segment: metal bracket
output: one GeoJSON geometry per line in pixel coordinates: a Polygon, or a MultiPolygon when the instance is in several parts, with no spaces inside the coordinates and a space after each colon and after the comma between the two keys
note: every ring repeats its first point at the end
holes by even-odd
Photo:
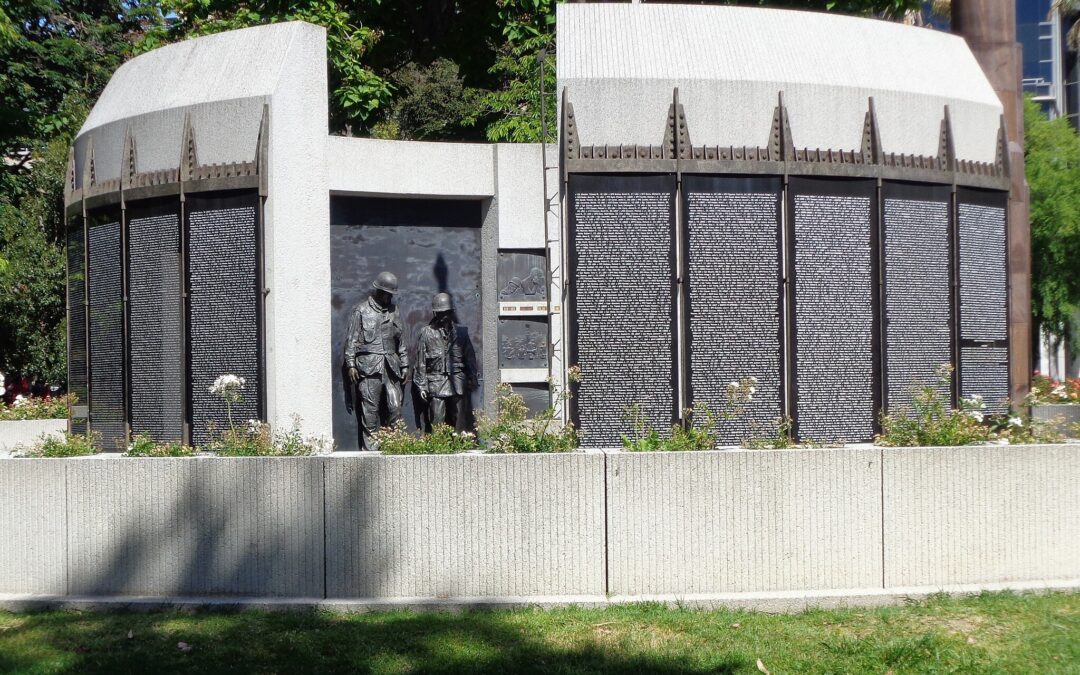
{"type": "Polygon", "coordinates": [[[269,125],[269,105],[264,103],[263,107],[258,138],[255,165],[255,171],[259,178],[259,195],[265,198],[268,194],[268,145],[270,132],[269,125]]]}
{"type": "Polygon", "coordinates": [[[882,164],[883,155],[874,99],[871,95],[868,99],[868,109],[865,118],[861,149],[864,164],[882,164]]]}
{"type": "Polygon", "coordinates": [[[195,135],[195,131],[191,122],[190,113],[186,113],[184,123],[184,128],[181,146],[181,155],[179,167],[179,178],[180,182],[186,182],[192,180],[198,166],[197,149],[195,135]]]}
{"type": "Polygon", "coordinates": [[[1006,178],[1011,178],[1011,170],[1005,116],[1001,114],[998,133],[996,154],[995,161],[995,166],[999,174],[1006,178]]]}
{"type": "Polygon", "coordinates": [[[137,167],[137,156],[134,137],[132,129],[129,125],[125,132],[123,156],[122,158],[121,183],[121,187],[124,189],[131,187],[138,172],[137,167]]]}
{"type": "Polygon", "coordinates": [[[944,105],[944,116],[941,123],[941,130],[939,140],[939,144],[938,159],[941,165],[942,170],[949,171],[955,171],[956,163],[956,158],[952,128],[950,109],[948,105],[944,105]]]}
{"type": "Polygon", "coordinates": [[[94,153],[93,138],[92,136],[87,139],[86,154],[83,170],[83,179],[82,184],[84,193],[91,187],[96,186],[96,171],[94,153]]]}
{"type": "Polygon", "coordinates": [[[774,111],[769,148],[769,157],[774,161],[794,161],[796,158],[789,120],[782,90],[778,94],[778,104],[774,111]]]}
{"type": "Polygon", "coordinates": [[[580,159],[580,140],[578,136],[578,132],[572,104],[567,100],[567,90],[564,86],[562,93],[562,115],[563,137],[563,151],[564,159],[580,159]]]}

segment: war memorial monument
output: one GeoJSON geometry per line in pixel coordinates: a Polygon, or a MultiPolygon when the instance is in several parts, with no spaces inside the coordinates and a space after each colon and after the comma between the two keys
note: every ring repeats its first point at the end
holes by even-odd
{"type": "MultiPolygon", "coordinates": [[[[549,405],[549,379],[564,388],[567,364],[578,364],[584,376],[564,414],[580,427],[585,447],[618,446],[627,405],[639,405],[653,426],[665,428],[696,402],[716,405],[726,382],[753,375],[761,384],[750,415],[724,432],[735,443],[740,426],[790,415],[799,439],[871,441],[881,409],[905,402],[913,380],[929,380],[940,363],[957,364],[955,398],[979,394],[1000,412],[1010,397],[1007,193],[1010,169],[1001,104],[962,38],[849,17],[736,8],[560,7],[558,57],[560,139],[557,146],[396,142],[328,136],[321,31],[301,24],[276,25],[193,40],[138,57],[118,70],[76,140],[69,169],[71,384],[86,406],[75,413],[72,428],[97,430],[105,442],[137,434],[203,445],[209,424],[223,424],[224,406],[206,391],[220,373],[235,373],[250,383],[239,416],[281,424],[298,414],[308,432],[333,437],[340,450],[358,447],[345,343],[350,314],[383,270],[396,276],[403,363],[413,363],[434,294],[449,293],[464,340],[476,354],[476,387],[463,394],[462,423],[491,402],[495,382],[510,382],[539,408],[549,405]],[[675,31],[653,40],[660,17],[692,23],[716,38],[698,43],[675,31]],[[787,36],[784,50],[763,47],[753,36],[763,27],[787,36]],[[145,88],[149,73],[168,86],[145,88]]],[[[393,404],[412,428],[424,424],[422,390],[399,378],[393,404]]]]}
{"type": "Polygon", "coordinates": [[[0,461],[0,537],[9,543],[0,592],[59,598],[273,598],[335,605],[602,603],[639,599],[798,607],[813,603],[896,600],[913,594],[1000,586],[1075,587],[1080,581],[1080,468],[1074,445],[889,448],[870,445],[884,409],[908,402],[910,383],[954,363],[952,401],[978,394],[996,411],[1027,388],[1030,366],[1026,220],[1014,216],[1016,172],[1002,103],[965,39],[928,29],[829,14],[721,6],[569,3],[557,10],[557,142],[546,145],[390,141],[329,135],[325,32],[314,24],[283,23],[201,37],[142,54],[119,67],[73,143],[65,193],[68,233],[69,383],[79,399],[69,427],[99,433],[105,457],[0,461]],[[443,420],[467,430],[503,384],[580,428],[582,449],[566,453],[388,456],[363,451],[366,429],[400,418],[412,430],[443,420]],[[758,388],[747,415],[720,426],[721,445],[736,445],[748,425],[790,416],[798,440],[833,443],[821,448],[635,453],[617,451],[632,405],[657,429],[671,428],[697,403],[717,405],[728,382],[753,376],[758,388]],[[334,440],[335,452],[315,457],[121,458],[112,453],[136,434],[201,446],[227,421],[225,405],[207,389],[223,372],[245,378],[244,396],[231,415],[334,440]]]}

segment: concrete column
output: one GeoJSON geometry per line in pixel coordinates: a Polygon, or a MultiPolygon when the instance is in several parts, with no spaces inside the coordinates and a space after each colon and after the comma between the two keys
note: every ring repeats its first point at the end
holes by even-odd
{"type": "Polygon", "coordinates": [[[1032,352],[1031,293],[1031,255],[1028,188],[1024,173],[1022,73],[1022,50],[1016,39],[1015,4],[1010,0],[953,0],[951,24],[954,32],[964,37],[1002,102],[1009,145],[1009,158],[1011,169],[1011,185],[1009,202],[1008,247],[1010,370],[1012,400],[1019,403],[1030,389],[1032,352]]]}

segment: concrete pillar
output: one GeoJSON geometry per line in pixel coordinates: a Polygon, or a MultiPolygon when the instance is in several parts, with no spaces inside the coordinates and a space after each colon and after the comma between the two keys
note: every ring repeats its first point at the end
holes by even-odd
{"type": "Polygon", "coordinates": [[[1024,172],[1023,129],[1022,54],[1021,47],[1016,41],[1015,6],[1013,0],[952,0],[952,31],[964,37],[998,95],[1003,105],[1008,139],[1011,180],[1009,205],[1008,246],[1010,372],[1012,401],[1020,402],[1029,390],[1032,367],[1031,278],[1031,253],[1029,215],[1029,194],[1024,172]]]}

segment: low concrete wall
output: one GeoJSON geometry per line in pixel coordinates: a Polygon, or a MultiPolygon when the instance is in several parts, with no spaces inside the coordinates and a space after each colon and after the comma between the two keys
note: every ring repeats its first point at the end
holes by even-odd
{"type": "Polygon", "coordinates": [[[884,449],[884,483],[883,488],[885,587],[1080,578],[1080,446],[1074,445],[1039,446],[884,449]]]}
{"type": "Polygon", "coordinates": [[[881,453],[876,449],[830,449],[826,450],[685,452],[677,453],[620,453],[608,455],[609,571],[610,593],[617,595],[691,594],[880,587],[882,579],[881,538],[881,453]]]}
{"type": "Polygon", "coordinates": [[[568,455],[498,455],[332,458],[326,460],[327,597],[350,598],[457,598],[604,595],[604,456],[576,453],[568,455]]]}
{"type": "Polygon", "coordinates": [[[67,593],[66,500],[66,461],[59,459],[2,459],[0,463],[0,593],[63,594],[67,593]]]}
{"type": "Polygon", "coordinates": [[[241,595],[323,597],[323,487],[321,462],[307,458],[92,458],[67,462],[69,593],[91,595],[241,595]]]}
{"type": "Polygon", "coordinates": [[[17,449],[31,446],[44,436],[60,436],[67,430],[67,419],[49,419],[45,420],[6,421],[0,422],[0,456],[12,454],[17,449]]]}
{"type": "Polygon", "coordinates": [[[616,602],[646,598],[727,604],[773,600],[876,598],[951,588],[973,589],[1003,584],[1049,586],[1080,582],[1080,445],[923,449],[852,448],[815,450],[676,453],[575,453],[562,455],[366,456],[297,458],[92,458],[0,460],[0,594],[47,597],[260,598],[307,602],[325,598],[367,606],[401,603],[616,602]]]}

